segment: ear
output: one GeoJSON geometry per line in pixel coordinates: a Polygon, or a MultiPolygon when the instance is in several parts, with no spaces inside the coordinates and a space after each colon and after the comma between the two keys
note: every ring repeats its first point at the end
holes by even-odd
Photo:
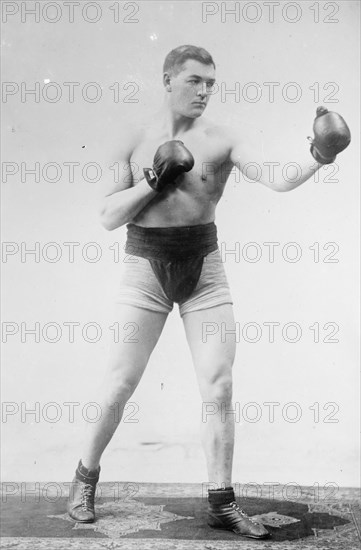
{"type": "Polygon", "coordinates": [[[170,91],[171,89],[170,83],[171,79],[171,75],[169,73],[165,72],[163,76],[163,83],[167,90],[170,91]]]}

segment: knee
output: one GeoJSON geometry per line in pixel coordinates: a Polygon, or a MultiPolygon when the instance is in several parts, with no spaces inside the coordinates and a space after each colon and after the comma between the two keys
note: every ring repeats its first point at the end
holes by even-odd
{"type": "Polygon", "coordinates": [[[219,404],[222,403],[230,403],[232,400],[232,375],[231,368],[227,368],[224,372],[219,373],[209,376],[205,379],[201,381],[200,385],[201,393],[203,401],[206,401],[219,404]]]}
{"type": "Polygon", "coordinates": [[[132,369],[126,369],[127,372],[123,372],[121,368],[119,369],[111,369],[108,373],[106,379],[106,384],[109,392],[117,399],[123,400],[127,400],[131,397],[135,390],[138,384],[139,380],[132,374],[128,371],[132,371],[132,369]]]}

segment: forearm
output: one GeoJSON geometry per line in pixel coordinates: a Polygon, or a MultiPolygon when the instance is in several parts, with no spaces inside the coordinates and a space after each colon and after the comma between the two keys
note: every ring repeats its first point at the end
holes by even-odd
{"type": "Polygon", "coordinates": [[[258,155],[253,149],[246,150],[243,159],[241,146],[230,159],[243,174],[248,182],[255,182],[260,183],[272,190],[280,192],[290,191],[304,183],[312,177],[323,165],[318,163],[312,155],[307,145],[301,140],[293,149],[297,152],[289,158],[285,158],[283,151],[273,150],[268,159],[264,154],[258,151],[258,155]],[[264,158],[262,162],[253,160],[258,157],[264,158]]]}
{"type": "Polygon", "coordinates": [[[101,223],[108,231],[113,230],[131,221],[158,193],[151,188],[145,179],[143,179],[135,186],[105,197],[101,214],[101,223]]]}
{"type": "Polygon", "coordinates": [[[278,176],[273,182],[269,182],[268,186],[277,191],[282,192],[291,191],[307,181],[321,168],[322,164],[318,163],[311,155],[307,156],[299,162],[290,162],[280,167],[278,176]]]}

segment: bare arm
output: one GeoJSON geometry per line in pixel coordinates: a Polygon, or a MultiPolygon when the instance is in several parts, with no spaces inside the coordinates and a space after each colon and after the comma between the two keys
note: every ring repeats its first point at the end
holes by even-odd
{"type": "Polygon", "coordinates": [[[101,221],[103,226],[110,231],[130,222],[158,193],[149,186],[144,178],[138,184],[132,187],[116,191],[104,198],[101,210],[101,221]]]}
{"type": "Polygon", "coordinates": [[[232,147],[230,157],[233,164],[243,173],[247,180],[253,180],[262,184],[273,190],[280,192],[290,191],[301,185],[323,166],[317,162],[310,153],[307,146],[304,151],[299,154],[297,160],[281,165],[281,162],[260,162],[260,154],[241,137],[239,133],[233,131],[232,138],[232,147]]]}
{"type": "Polygon", "coordinates": [[[119,172],[121,175],[116,182],[107,181],[102,191],[102,195],[100,207],[100,216],[103,227],[110,231],[130,222],[158,193],[151,188],[143,176],[135,183],[131,168],[130,159],[132,153],[137,143],[137,136],[133,131],[133,135],[129,133],[126,138],[127,142],[120,145],[119,150],[112,160],[119,163],[119,172]]]}

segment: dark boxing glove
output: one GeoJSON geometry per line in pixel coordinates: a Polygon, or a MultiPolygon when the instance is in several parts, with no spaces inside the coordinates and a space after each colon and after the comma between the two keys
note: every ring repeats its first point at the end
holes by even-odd
{"type": "Polygon", "coordinates": [[[145,178],[151,187],[158,192],[161,192],[167,184],[172,183],[182,173],[190,171],[194,165],[194,159],[191,153],[184,145],[182,141],[176,140],[172,140],[160,145],[155,154],[153,162],[153,168],[144,168],[143,170],[145,178]]]}
{"type": "Polygon", "coordinates": [[[324,107],[321,106],[317,108],[316,115],[313,126],[314,139],[308,138],[311,144],[310,152],[319,164],[329,164],[335,161],[336,155],[345,149],[349,144],[351,140],[351,133],[344,119],[338,113],[330,112],[324,107]]]}

